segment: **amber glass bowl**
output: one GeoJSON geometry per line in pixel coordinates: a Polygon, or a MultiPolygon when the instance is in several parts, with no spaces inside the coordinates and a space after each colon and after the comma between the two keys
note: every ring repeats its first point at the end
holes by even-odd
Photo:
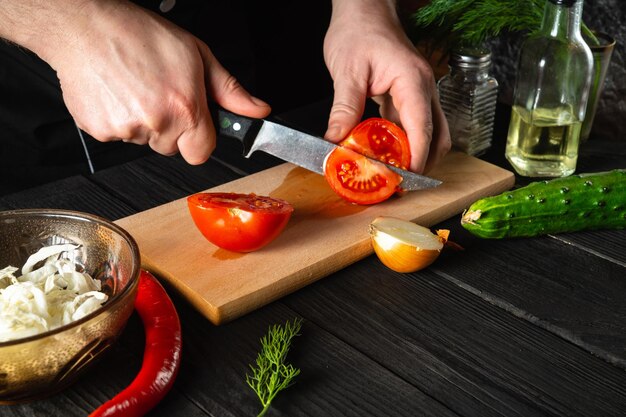
{"type": "Polygon", "coordinates": [[[127,232],[112,222],[94,215],[70,211],[42,209],[30,209],[0,212],[0,269],[10,265],[20,268],[29,256],[44,246],[67,243],[78,244],[78,248],[68,254],[70,259],[82,267],[83,271],[102,282],[102,290],[110,297],[100,309],[70,324],[34,336],[0,343],[0,403],[7,404],[34,400],[56,393],[69,385],[114,343],[124,328],[133,310],[140,269],[140,256],[136,242],[127,232]]]}

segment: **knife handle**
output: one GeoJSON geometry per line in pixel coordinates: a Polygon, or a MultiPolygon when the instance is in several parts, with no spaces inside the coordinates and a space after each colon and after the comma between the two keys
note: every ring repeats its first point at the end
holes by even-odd
{"type": "Polygon", "coordinates": [[[248,155],[254,141],[263,123],[263,119],[256,119],[243,116],[230,112],[218,106],[214,103],[209,103],[209,107],[211,111],[218,136],[222,136],[236,139],[243,143],[243,151],[244,155],[248,155]]]}

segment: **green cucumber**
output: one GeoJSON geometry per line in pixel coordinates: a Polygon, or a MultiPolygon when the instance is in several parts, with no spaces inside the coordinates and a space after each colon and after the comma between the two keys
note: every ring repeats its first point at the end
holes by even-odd
{"type": "Polygon", "coordinates": [[[531,183],[526,186],[494,196],[481,199],[475,202],[463,213],[461,221],[462,226],[476,236],[495,239],[513,237],[527,237],[566,232],[597,229],[622,229],[626,227],[626,169],[598,173],[574,175],[556,179],[531,183]]]}

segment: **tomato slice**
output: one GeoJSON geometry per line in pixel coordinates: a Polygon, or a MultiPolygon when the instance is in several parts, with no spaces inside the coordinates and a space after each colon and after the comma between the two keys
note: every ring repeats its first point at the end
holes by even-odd
{"type": "Polygon", "coordinates": [[[325,177],[332,189],[340,196],[350,202],[365,205],[378,203],[387,199],[396,192],[400,190],[401,177],[382,164],[373,163],[362,155],[406,170],[410,163],[410,152],[408,138],[402,129],[390,121],[380,118],[370,118],[357,125],[332,153],[328,154],[325,164],[325,177]]]}
{"type": "Polygon", "coordinates": [[[346,147],[369,157],[402,169],[408,169],[410,162],[410,151],[409,142],[405,132],[398,126],[392,122],[382,118],[370,118],[358,124],[339,145],[346,147]]]}
{"type": "Polygon", "coordinates": [[[188,207],[194,223],[207,240],[221,248],[237,252],[249,252],[257,250],[265,246],[275,239],[283,230],[288,222],[294,209],[292,205],[285,200],[252,194],[224,193],[198,193],[187,197],[188,207]]]}
{"type": "Polygon", "coordinates": [[[328,155],[325,164],[325,176],[329,184],[334,191],[349,202],[365,205],[374,204],[388,199],[398,188],[402,178],[384,165],[373,162],[364,156],[347,148],[338,147],[328,155]]]}

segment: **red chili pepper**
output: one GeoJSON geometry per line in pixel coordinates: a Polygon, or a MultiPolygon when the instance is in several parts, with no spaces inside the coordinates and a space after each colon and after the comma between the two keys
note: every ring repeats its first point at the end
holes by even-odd
{"type": "Polygon", "coordinates": [[[159,403],[171,388],[177,375],[180,363],[182,344],[181,327],[177,312],[171,300],[164,289],[155,277],[143,269],[140,274],[137,296],[135,302],[135,308],[144,324],[146,340],[142,368],[130,385],[110,400],[102,405],[92,413],[89,417],[139,417],[144,415],[159,403]]]}

